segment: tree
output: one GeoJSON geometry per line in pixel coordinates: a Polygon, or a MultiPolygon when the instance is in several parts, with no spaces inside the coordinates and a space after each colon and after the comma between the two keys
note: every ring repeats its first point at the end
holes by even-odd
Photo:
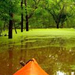
{"type": "Polygon", "coordinates": [[[12,1],[10,0],[9,3],[10,7],[9,5],[9,18],[10,16],[9,23],[9,39],[13,38],[12,37],[12,33],[13,21],[13,14],[15,13],[16,9],[15,10],[16,6],[16,2],[17,4],[16,0],[12,1]]]}
{"type": "Polygon", "coordinates": [[[40,2],[40,0],[35,1],[37,0],[29,0],[31,1],[24,0],[25,8],[25,14],[26,26],[26,31],[29,31],[29,20],[33,15],[35,11],[38,7],[38,5],[40,2]]]}
{"type": "Polygon", "coordinates": [[[27,0],[25,0],[25,9],[26,17],[25,15],[26,21],[26,31],[29,31],[28,24],[29,23],[28,18],[27,7],[27,0]]]}
{"type": "Polygon", "coordinates": [[[1,8],[0,6],[1,12],[0,10],[1,16],[1,20],[3,17],[3,16],[7,15],[8,17],[7,18],[9,21],[9,31],[8,36],[9,34],[9,39],[13,38],[12,37],[12,32],[13,24],[13,20],[14,12],[15,14],[18,10],[17,11],[18,7],[19,0],[12,0],[14,1],[10,0],[1,0],[0,5],[1,3],[1,8]],[[8,10],[7,11],[7,9],[8,9],[8,10]]]}
{"type": "Polygon", "coordinates": [[[21,0],[21,12],[22,10],[21,15],[21,32],[23,32],[23,0],[21,0]]]}
{"type": "Polygon", "coordinates": [[[59,28],[59,26],[60,22],[63,28],[63,24],[67,19],[67,17],[70,17],[71,13],[68,12],[70,11],[66,11],[68,7],[68,10],[70,10],[69,4],[70,6],[69,2],[70,4],[70,0],[69,1],[57,0],[51,1],[53,0],[49,1],[48,2],[47,8],[46,6],[45,8],[52,16],[56,24],[57,28],[59,28]]]}
{"type": "Polygon", "coordinates": [[[9,15],[11,19],[9,21],[9,39],[13,38],[12,37],[12,33],[13,21],[13,13],[9,12],[9,15]]]}

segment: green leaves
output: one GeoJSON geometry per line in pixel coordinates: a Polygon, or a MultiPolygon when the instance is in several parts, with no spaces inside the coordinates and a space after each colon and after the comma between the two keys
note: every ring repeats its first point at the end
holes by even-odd
{"type": "Polygon", "coordinates": [[[4,18],[4,20],[8,20],[8,17],[10,19],[9,15],[9,11],[11,13],[17,13],[19,8],[18,5],[19,7],[19,2],[21,1],[18,0],[1,0],[0,3],[0,15],[1,13],[0,17],[3,21],[4,18]]]}
{"type": "Polygon", "coordinates": [[[42,8],[39,8],[35,10],[35,14],[37,15],[41,15],[42,11],[42,8]]]}
{"type": "Polygon", "coordinates": [[[19,0],[1,0],[1,5],[0,10],[2,8],[4,12],[6,12],[8,14],[10,10],[12,13],[17,12],[17,8],[19,3],[19,0]]]}

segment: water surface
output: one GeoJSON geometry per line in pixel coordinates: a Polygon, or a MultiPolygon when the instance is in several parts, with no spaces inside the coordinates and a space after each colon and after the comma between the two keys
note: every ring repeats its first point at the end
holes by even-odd
{"type": "Polygon", "coordinates": [[[64,39],[57,38],[57,39],[54,38],[49,40],[49,38],[41,39],[43,38],[39,39],[35,38],[36,39],[26,38],[25,39],[20,41],[20,42],[16,44],[17,43],[8,43],[10,44],[2,45],[0,48],[0,75],[14,75],[12,74],[19,70],[22,66],[20,65],[20,61],[28,62],[26,61],[30,60],[28,59],[35,58],[38,63],[49,75],[53,75],[57,73],[56,72],[60,70],[61,71],[67,72],[66,73],[67,75],[71,73],[69,72],[75,71],[75,47],[72,47],[68,48],[65,46],[65,42],[66,43],[64,39]],[[54,45],[57,44],[57,46],[54,45]]]}

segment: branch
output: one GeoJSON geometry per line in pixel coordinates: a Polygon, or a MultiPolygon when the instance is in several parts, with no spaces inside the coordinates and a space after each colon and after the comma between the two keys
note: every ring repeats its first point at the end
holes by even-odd
{"type": "Polygon", "coordinates": [[[28,17],[28,19],[31,18],[34,13],[34,11],[38,8],[37,5],[40,1],[41,0],[37,0],[39,1],[37,3],[36,0],[32,0],[35,2],[35,9],[28,17]]]}
{"type": "Polygon", "coordinates": [[[39,0],[38,0],[37,4],[41,1],[39,0]]]}
{"type": "Polygon", "coordinates": [[[65,6],[63,6],[63,7],[60,11],[59,16],[58,17],[60,23],[61,20],[63,11],[65,6]]]}
{"type": "Polygon", "coordinates": [[[28,17],[28,19],[32,17],[33,13],[31,13],[28,17]]]}
{"type": "Polygon", "coordinates": [[[39,7],[35,7],[35,9],[28,17],[28,19],[32,17],[34,13],[34,11],[39,7]]]}
{"type": "Polygon", "coordinates": [[[36,0],[33,0],[35,3],[36,5],[36,0]]]}
{"type": "Polygon", "coordinates": [[[52,12],[51,9],[45,8],[45,10],[47,10],[52,16],[55,22],[57,23],[57,16],[54,10],[52,12]]]}
{"type": "Polygon", "coordinates": [[[34,4],[38,4],[40,1],[41,0],[35,1],[37,0],[32,0],[36,3],[34,4]]]}

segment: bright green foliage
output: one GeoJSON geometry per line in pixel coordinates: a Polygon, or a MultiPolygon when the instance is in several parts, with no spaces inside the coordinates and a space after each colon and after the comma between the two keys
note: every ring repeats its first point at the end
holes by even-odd
{"type": "MultiPolygon", "coordinates": [[[[40,2],[39,3],[35,5],[35,1],[34,3],[35,0],[33,0],[29,5],[32,9],[29,11],[28,9],[29,12],[33,12],[34,10],[34,13],[30,20],[29,24],[33,27],[37,26],[35,27],[37,28],[38,27],[42,28],[40,27],[46,27],[44,28],[49,27],[47,28],[51,27],[55,27],[55,25],[59,24],[59,27],[74,27],[71,23],[70,25],[71,20],[72,20],[74,24],[74,10],[75,6],[74,8],[74,2],[71,0],[40,0],[40,2]],[[34,7],[38,7],[37,8],[35,11],[34,8],[34,7]],[[34,21],[34,25],[33,23],[34,21]],[[68,23],[69,21],[69,25],[68,23]]],[[[32,0],[28,0],[30,1],[32,0]]]]}
{"type": "MultiPolygon", "coordinates": [[[[2,29],[3,29],[4,25],[3,23],[5,23],[5,25],[9,25],[7,24],[9,22],[9,19],[11,19],[11,17],[10,17],[9,13],[13,13],[13,16],[14,16],[14,14],[18,14],[18,11],[21,9],[19,7],[20,7],[19,4],[21,2],[19,0],[2,0],[0,1],[0,21],[3,22],[2,24],[2,29]],[[4,21],[4,22],[3,21],[4,21]]],[[[5,26],[8,27],[8,26],[5,26]]]]}
{"type": "Polygon", "coordinates": [[[73,16],[73,12],[69,12],[72,11],[71,7],[73,2],[70,0],[66,1],[68,0],[48,0],[47,2],[47,6],[45,8],[52,16],[56,24],[59,25],[61,22],[61,26],[68,18],[73,16]]]}
{"type": "Polygon", "coordinates": [[[9,16],[9,11],[12,13],[16,13],[18,10],[17,6],[18,8],[18,4],[19,0],[1,0],[0,3],[1,7],[0,8],[0,13],[2,17],[6,17],[9,16]]]}
{"type": "Polygon", "coordinates": [[[17,27],[19,24],[19,29],[20,27],[20,22],[21,20],[20,21],[21,18],[20,16],[21,14],[22,11],[24,15],[24,28],[25,26],[26,20],[25,18],[26,14],[26,10],[24,9],[28,9],[27,10],[29,25],[30,28],[46,28],[57,27],[55,26],[59,25],[59,27],[75,27],[74,25],[75,21],[75,0],[27,0],[27,6],[26,8],[24,3],[23,6],[23,12],[21,9],[20,4],[20,0],[1,0],[0,3],[0,12],[1,16],[0,14],[0,19],[7,22],[8,23],[9,18],[10,20],[9,11],[13,13],[14,15],[14,22],[15,20],[17,27]]]}

